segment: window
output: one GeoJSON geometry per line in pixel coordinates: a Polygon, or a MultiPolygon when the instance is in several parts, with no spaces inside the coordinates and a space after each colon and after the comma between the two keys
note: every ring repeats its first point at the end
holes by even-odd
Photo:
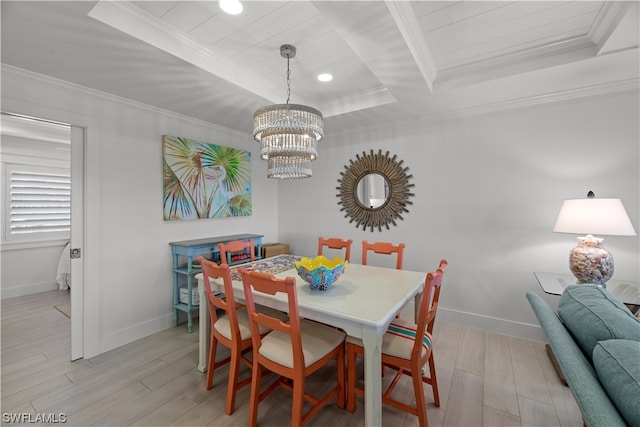
{"type": "Polygon", "coordinates": [[[6,182],[8,186],[6,190],[7,215],[5,235],[7,241],[45,240],[65,238],[69,238],[70,232],[71,183],[68,169],[9,164],[6,169],[6,182]]]}

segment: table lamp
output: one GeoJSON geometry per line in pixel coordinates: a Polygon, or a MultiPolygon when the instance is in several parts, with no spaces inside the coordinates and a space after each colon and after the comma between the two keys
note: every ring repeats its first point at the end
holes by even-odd
{"type": "Polygon", "coordinates": [[[602,286],[610,279],[614,271],[614,262],[611,253],[602,246],[603,239],[591,234],[627,236],[635,236],[636,233],[628,215],[620,199],[596,199],[593,192],[589,191],[586,199],[576,199],[564,201],[554,227],[553,232],[580,234],[587,234],[578,238],[578,245],[570,251],[569,262],[570,270],[576,278],[578,283],[592,283],[602,286]]]}

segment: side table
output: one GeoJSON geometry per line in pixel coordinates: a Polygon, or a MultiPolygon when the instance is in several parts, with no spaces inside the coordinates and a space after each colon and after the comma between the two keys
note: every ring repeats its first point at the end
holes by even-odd
{"type": "MultiPolygon", "coordinates": [[[[195,275],[201,272],[201,268],[194,267],[194,261],[198,255],[209,256],[219,262],[219,254],[218,243],[226,243],[231,241],[240,240],[246,241],[253,239],[256,253],[255,258],[260,260],[261,256],[262,235],[252,234],[238,234],[190,240],[171,242],[173,258],[173,323],[176,327],[178,323],[178,311],[184,311],[187,315],[187,329],[190,334],[193,328],[193,313],[199,309],[198,305],[193,303],[193,286],[196,282],[195,275]],[[186,277],[187,293],[187,303],[180,302],[180,277],[186,277]],[[186,260],[186,264],[181,265],[181,257],[186,260]]],[[[244,262],[246,261],[240,261],[236,262],[230,262],[230,264],[235,264],[244,262]]]]}
{"type": "MultiPolygon", "coordinates": [[[[606,282],[605,288],[623,302],[634,314],[638,315],[638,309],[640,306],[640,282],[612,279],[606,282]]],[[[565,288],[570,285],[576,284],[576,280],[573,275],[565,273],[556,273],[534,272],[536,279],[545,293],[555,295],[561,295],[565,288]]]]}

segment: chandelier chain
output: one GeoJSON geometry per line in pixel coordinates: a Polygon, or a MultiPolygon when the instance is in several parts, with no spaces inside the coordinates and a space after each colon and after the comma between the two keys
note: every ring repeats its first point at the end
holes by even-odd
{"type": "Polygon", "coordinates": [[[290,56],[291,55],[287,54],[287,97],[286,104],[289,104],[290,100],[290,99],[291,87],[290,89],[291,82],[290,77],[291,73],[289,65],[290,56]]]}

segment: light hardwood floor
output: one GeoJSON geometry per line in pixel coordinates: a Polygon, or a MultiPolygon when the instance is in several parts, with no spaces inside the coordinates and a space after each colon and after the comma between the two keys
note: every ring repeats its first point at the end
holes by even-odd
{"type": "MultiPolygon", "coordinates": [[[[235,413],[230,417],[224,413],[227,373],[226,366],[215,373],[213,390],[205,390],[205,375],[197,371],[197,329],[190,335],[182,324],[87,360],[69,361],[70,320],[52,306],[68,301],[68,292],[52,291],[2,301],[1,352],[2,413],[66,414],[68,426],[160,426],[171,425],[194,426],[247,426],[249,386],[239,390],[235,413]]],[[[425,385],[430,426],[582,426],[582,420],[571,391],[560,383],[541,343],[491,333],[477,329],[436,321],[434,349],[442,407],[435,408],[430,386],[425,385]]],[[[289,424],[290,396],[285,390],[277,390],[259,406],[259,425],[283,427],[289,424]]],[[[357,411],[352,414],[331,404],[314,416],[308,426],[364,426],[363,401],[359,398],[357,411]]],[[[383,405],[383,422],[385,426],[400,427],[418,426],[417,417],[383,405]]],[[[335,370],[324,370],[315,374],[307,384],[308,390],[321,390],[328,379],[333,379],[335,370]]],[[[409,381],[404,381],[396,390],[397,395],[411,399],[412,391],[409,381]]]]}

